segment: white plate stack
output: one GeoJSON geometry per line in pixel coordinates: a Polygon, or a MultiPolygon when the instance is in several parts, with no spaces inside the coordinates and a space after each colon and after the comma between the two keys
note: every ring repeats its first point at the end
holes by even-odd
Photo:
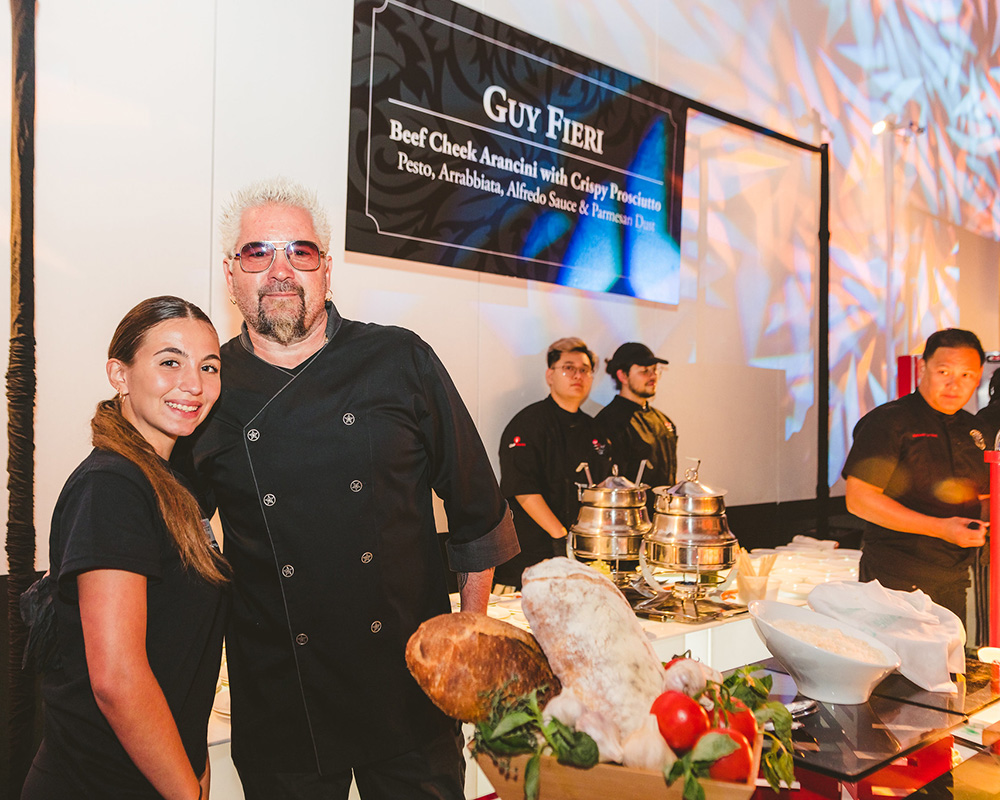
{"type": "Polygon", "coordinates": [[[804,536],[795,536],[791,543],[771,549],[759,548],[750,552],[751,558],[755,560],[770,554],[776,554],[777,558],[770,574],[781,579],[779,599],[792,602],[803,601],[816,585],[834,581],[857,581],[861,550],[839,548],[837,541],[819,540],[804,536]]]}

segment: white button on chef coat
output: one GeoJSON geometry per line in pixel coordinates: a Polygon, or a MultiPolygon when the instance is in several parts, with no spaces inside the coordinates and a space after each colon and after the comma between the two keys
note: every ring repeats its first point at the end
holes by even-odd
{"type": "Polygon", "coordinates": [[[377,633],[381,630],[382,624],[380,621],[376,620],[371,625],[371,630],[373,633],[377,633]]]}
{"type": "Polygon", "coordinates": [[[343,421],[345,425],[353,425],[356,420],[355,415],[349,412],[343,415],[343,421]]]}
{"type": "Polygon", "coordinates": [[[361,559],[362,563],[367,564],[372,560],[373,556],[372,552],[366,552],[362,554],[361,559]]]}
{"type": "Polygon", "coordinates": [[[264,495],[263,501],[266,506],[272,506],[276,503],[276,499],[275,494],[269,493],[264,495]]]}
{"type": "Polygon", "coordinates": [[[308,635],[303,633],[299,633],[295,638],[296,643],[300,645],[304,645],[308,643],[309,639],[308,635]]]}
{"type": "Polygon", "coordinates": [[[363,487],[363,483],[359,480],[355,480],[351,482],[350,487],[351,490],[356,493],[361,491],[363,487]]]}
{"type": "Polygon", "coordinates": [[[293,565],[287,564],[282,567],[281,572],[285,578],[289,578],[293,576],[295,571],[293,565]]]}
{"type": "Polygon", "coordinates": [[[258,441],[260,437],[260,432],[256,429],[250,429],[247,433],[247,437],[249,441],[254,442],[258,441]]]}

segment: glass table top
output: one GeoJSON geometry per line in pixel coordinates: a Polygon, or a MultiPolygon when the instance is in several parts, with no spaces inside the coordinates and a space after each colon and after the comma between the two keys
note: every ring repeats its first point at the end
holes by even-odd
{"type": "Polygon", "coordinates": [[[917,686],[898,673],[893,674],[884,679],[874,690],[874,694],[911,703],[940,709],[966,715],[971,715],[1000,699],[1000,687],[991,682],[990,666],[972,658],[966,657],[966,675],[955,675],[959,691],[957,695],[937,692],[929,692],[917,686]]]}
{"type": "MultiPolygon", "coordinates": [[[[867,704],[847,705],[818,702],[816,712],[801,718],[802,727],[793,731],[794,759],[797,768],[801,767],[848,782],[855,782],[886,766],[899,757],[942,738],[950,729],[966,720],[964,713],[932,707],[873,693],[867,704]]],[[[781,671],[777,663],[770,660],[759,665],[772,679],[771,698],[787,703],[799,697],[793,678],[781,671]]]]}

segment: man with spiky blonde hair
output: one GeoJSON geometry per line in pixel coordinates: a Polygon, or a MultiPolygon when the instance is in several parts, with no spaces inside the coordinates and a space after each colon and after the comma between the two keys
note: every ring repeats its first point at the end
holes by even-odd
{"type": "Polygon", "coordinates": [[[432,489],[443,499],[449,522],[448,562],[458,579],[463,609],[485,613],[494,567],[517,552],[516,534],[476,428],[445,368],[429,346],[411,331],[343,319],[333,304],[330,286],[329,224],[314,195],[289,181],[272,179],[237,192],[221,216],[226,286],[245,319],[241,334],[222,347],[222,396],[191,447],[196,476],[218,504],[226,554],[233,568],[233,612],[227,642],[232,708],[232,752],[248,800],[287,798],[347,798],[353,775],[363,799],[464,798],[463,740],[458,725],[433,706],[407,671],[403,653],[408,639],[425,619],[451,611],[432,505],[432,489]]]}

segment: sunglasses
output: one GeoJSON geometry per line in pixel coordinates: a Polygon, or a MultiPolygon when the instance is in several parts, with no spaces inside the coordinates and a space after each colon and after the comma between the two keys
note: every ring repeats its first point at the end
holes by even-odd
{"type": "Polygon", "coordinates": [[[245,244],[233,258],[239,259],[242,270],[248,273],[258,273],[268,270],[275,261],[278,245],[283,245],[285,256],[289,264],[297,271],[314,271],[319,269],[321,258],[327,254],[320,250],[318,245],[309,241],[300,240],[286,242],[258,241],[245,244]]]}

